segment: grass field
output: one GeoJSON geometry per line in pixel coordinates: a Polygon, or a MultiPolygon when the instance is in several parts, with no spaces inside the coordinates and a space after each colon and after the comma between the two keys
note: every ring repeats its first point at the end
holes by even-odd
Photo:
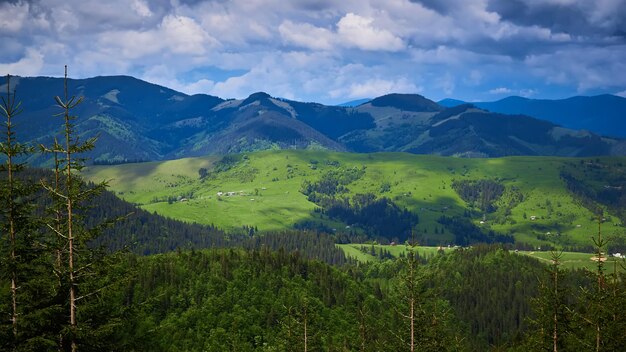
{"type": "MultiPolygon", "coordinates": [[[[361,247],[366,247],[369,251],[372,246],[376,252],[382,249],[390,253],[393,257],[397,258],[401,256],[401,254],[405,255],[409,249],[409,246],[403,245],[397,245],[393,246],[389,245],[354,244],[337,244],[336,246],[342,249],[348,258],[349,257],[355,259],[360,262],[373,262],[379,260],[374,256],[360,250],[361,247]]],[[[426,246],[417,246],[412,249],[421,256],[428,258],[428,257],[436,255],[440,247],[426,246]]],[[[452,250],[455,250],[452,248],[442,247],[445,253],[452,250]]]]}
{"type": "MultiPolygon", "coordinates": [[[[262,231],[289,228],[299,222],[311,220],[321,222],[337,231],[345,231],[347,224],[335,222],[313,211],[316,207],[299,191],[304,180],[316,181],[327,171],[340,168],[365,167],[365,176],[349,185],[349,195],[369,192],[386,197],[417,214],[420,219],[417,231],[446,245],[450,244],[452,237],[436,220],[443,215],[462,215],[469,207],[451,187],[452,180],[497,179],[509,189],[516,188],[524,196],[522,201],[511,209],[509,214],[498,212],[486,215],[485,223],[481,224],[482,216],[472,219],[477,225],[500,232],[513,234],[518,240],[539,246],[546,243],[590,245],[589,237],[596,232],[597,226],[593,214],[577,202],[567,190],[559,176],[560,168],[567,162],[578,161],[574,159],[550,157],[517,157],[486,159],[468,159],[399,153],[385,153],[365,154],[284,150],[256,152],[244,155],[238,163],[226,171],[211,172],[220,158],[214,156],[145,163],[90,167],[84,171],[84,176],[92,181],[109,180],[110,189],[122,198],[150,211],[185,221],[216,225],[227,230],[236,230],[245,225],[255,226],[262,231]],[[201,181],[198,172],[202,168],[208,169],[210,176],[201,181]],[[388,191],[381,193],[382,183],[388,184],[388,191]],[[227,196],[227,192],[234,192],[232,196],[227,196]]],[[[609,215],[603,231],[609,235],[623,235],[624,229],[619,221],[609,215]]],[[[603,158],[604,162],[623,162],[625,158],[603,158]]]]}
{"type": "MultiPolygon", "coordinates": [[[[377,253],[380,249],[388,252],[397,259],[401,253],[406,254],[408,248],[404,245],[398,245],[394,246],[386,245],[356,244],[337,244],[337,246],[343,250],[347,257],[353,258],[362,263],[379,261],[379,259],[369,253],[372,246],[377,253]],[[368,253],[361,252],[361,247],[365,247],[368,251],[368,253]]],[[[562,252],[561,258],[562,268],[567,269],[586,269],[592,271],[597,270],[597,262],[593,260],[594,255],[589,253],[571,252],[562,252]]],[[[626,260],[608,256],[604,266],[607,273],[612,273],[614,269],[619,272],[626,272],[626,260]]],[[[551,252],[543,251],[518,251],[519,254],[533,257],[546,264],[552,264],[551,252]]],[[[438,253],[439,247],[418,246],[413,248],[419,255],[427,258],[438,253]]],[[[444,254],[455,250],[454,248],[442,247],[444,254]]]]}
{"type": "MultiPolygon", "coordinates": [[[[584,268],[593,271],[597,270],[597,261],[594,261],[595,256],[589,253],[569,252],[563,252],[560,259],[563,268],[570,269],[575,269],[584,268]]],[[[626,261],[615,257],[607,257],[607,259],[604,263],[604,266],[607,272],[611,273],[615,269],[618,271],[626,271],[626,261]]],[[[536,252],[520,251],[520,253],[539,259],[539,260],[548,264],[552,263],[551,252],[539,251],[536,252]]]]}

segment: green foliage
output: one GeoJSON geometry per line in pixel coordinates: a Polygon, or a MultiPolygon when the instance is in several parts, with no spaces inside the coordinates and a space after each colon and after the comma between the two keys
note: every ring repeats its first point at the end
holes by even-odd
{"type": "Polygon", "coordinates": [[[532,313],[529,298],[538,294],[537,277],[542,271],[542,266],[535,259],[513,253],[498,246],[479,245],[471,249],[460,249],[449,255],[437,256],[428,264],[437,269],[430,283],[450,304],[459,319],[467,324],[468,330],[477,349],[482,351],[487,345],[502,346],[521,340],[521,334],[528,328],[524,320],[532,313]]]}
{"type": "MultiPolygon", "coordinates": [[[[173,350],[204,350],[215,351],[235,348],[246,351],[259,350],[302,351],[306,340],[307,350],[342,350],[393,351],[405,349],[398,335],[406,331],[406,322],[398,315],[399,309],[395,288],[386,293],[379,290],[374,282],[358,278],[364,275],[356,267],[343,271],[318,262],[305,260],[296,253],[289,254],[283,251],[273,253],[266,250],[243,251],[230,249],[222,250],[184,252],[141,258],[137,262],[138,275],[131,283],[132,290],[127,291],[136,309],[136,318],[128,322],[121,338],[136,350],[164,351],[173,350]]],[[[421,318],[425,324],[420,325],[420,345],[430,350],[455,350],[449,330],[453,318],[445,303],[426,293],[420,304],[421,318]]]]}
{"type": "Polygon", "coordinates": [[[573,343],[572,328],[572,315],[568,307],[571,303],[572,291],[567,282],[569,273],[561,269],[561,260],[563,256],[562,252],[551,251],[551,256],[552,264],[546,269],[547,275],[544,275],[539,287],[540,293],[538,296],[531,299],[534,315],[533,319],[528,319],[530,324],[531,329],[528,335],[527,344],[534,350],[541,350],[550,351],[567,349],[567,347],[572,348],[577,345],[573,343]]]}
{"type": "Polygon", "coordinates": [[[352,168],[348,169],[332,169],[322,175],[320,179],[316,182],[310,182],[307,180],[304,181],[301,188],[301,192],[307,196],[310,201],[315,202],[321,202],[326,197],[331,197],[348,192],[347,186],[352,183],[363,177],[365,173],[365,168],[352,168]]]}
{"type": "Polygon", "coordinates": [[[17,158],[31,153],[32,149],[17,142],[12,131],[12,120],[18,108],[9,91],[3,110],[6,116],[6,139],[0,147],[7,159],[0,176],[0,195],[2,203],[9,205],[0,212],[0,251],[0,288],[10,287],[10,294],[0,293],[0,314],[11,317],[10,329],[3,318],[0,324],[0,345],[2,349],[20,351],[75,350],[116,350],[116,342],[110,339],[120,323],[114,318],[123,308],[112,310],[106,305],[108,291],[115,291],[125,276],[124,270],[112,271],[120,263],[118,258],[89,246],[89,242],[97,235],[102,224],[88,229],[84,222],[85,206],[103,189],[104,184],[94,186],[84,183],[76,174],[84,164],[79,155],[92,149],[95,138],[84,140],[76,135],[73,121],[77,118],[69,113],[82,99],[69,98],[66,84],[64,98],[55,98],[62,111],[59,115],[63,117],[62,142],[55,139],[53,145],[41,150],[51,154],[55,160],[54,171],[47,179],[35,179],[30,171],[17,162],[17,158]]]}
{"type": "MultiPolygon", "coordinates": [[[[530,332],[527,342],[530,347],[537,350],[568,350],[615,351],[621,350],[626,343],[626,338],[623,333],[626,328],[626,319],[620,313],[626,303],[626,289],[624,272],[617,272],[617,263],[613,262],[613,273],[608,274],[605,269],[605,250],[607,242],[602,235],[599,221],[598,234],[593,240],[596,247],[595,262],[596,270],[562,271],[560,267],[561,254],[552,254],[553,261],[549,271],[549,277],[542,281],[541,295],[533,300],[536,319],[532,320],[535,329],[530,332]]],[[[622,259],[622,270],[626,269],[622,259]]]]}
{"type": "Polygon", "coordinates": [[[561,177],[565,182],[568,189],[577,196],[583,204],[595,214],[599,214],[604,208],[608,209],[617,216],[619,217],[622,222],[626,222],[626,168],[622,162],[614,162],[609,159],[603,158],[601,159],[582,159],[577,163],[571,162],[564,165],[561,171],[561,177]]]}
{"type": "Polygon", "coordinates": [[[454,181],[451,186],[460,196],[464,200],[471,206],[477,207],[483,211],[489,213],[496,210],[494,203],[503,195],[505,188],[500,182],[493,180],[484,179],[480,180],[466,180],[454,181]]]}
{"type": "Polygon", "coordinates": [[[40,222],[35,215],[35,208],[32,203],[38,188],[30,181],[23,179],[25,165],[19,161],[32,153],[33,149],[19,142],[14,131],[14,120],[21,111],[20,103],[16,101],[15,92],[11,92],[10,76],[7,76],[7,95],[2,97],[1,111],[4,118],[3,125],[4,139],[0,144],[0,153],[5,161],[0,167],[0,242],[0,316],[5,317],[0,322],[0,349],[15,350],[46,350],[57,337],[49,329],[49,319],[53,319],[56,309],[51,297],[46,294],[53,290],[53,281],[49,274],[49,269],[44,250],[45,239],[40,230],[40,222]]]}
{"type": "Polygon", "coordinates": [[[202,180],[208,176],[208,170],[206,168],[202,167],[203,168],[198,169],[199,178],[202,180]]]}
{"type": "Polygon", "coordinates": [[[437,221],[449,230],[454,236],[454,242],[456,245],[465,246],[475,243],[514,243],[514,237],[495,233],[494,231],[485,231],[463,217],[451,217],[443,216],[437,221]]]}
{"type": "Polygon", "coordinates": [[[405,209],[402,209],[388,198],[383,198],[377,199],[374,194],[369,193],[367,194],[357,194],[353,196],[351,200],[343,199],[326,198],[320,205],[324,206],[323,213],[332,218],[336,218],[353,227],[358,227],[362,229],[372,237],[391,241],[402,242],[409,238],[412,229],[419,221],[418,216],[405,209]]]}
{"type": "MultiPolygon", "coordinates": [[[[568,250],[578,250],[589,246],[588,235],[595,225],[594,215],[566,188],[564,180],[560,176],[562,165],[583,159],[532,157],[519,157],[488,159],[467,159],[393,153],[362,154],[283,150],[249,153],[229,171],[214,172],[213,164],[221,158],[212,156],[146,163],[90,167],[83,171],[86,178],[93,181],[107,179],[111,188],[119,196],[143,209],[180,220],[218,226],[228,232],[236,231],[244,224],[257,226],[260,232],[277,231],[303,223],[315,224],[316,228],[335,229],[337,233],[351,233],[353,229],[346,229],[350,224],[315,211],[319,206],[299,191],[317,183],[328,173],[366,168],[364,174],[357,180],[343,187],[348,190],[336,194],[349,199],[358,194],[372,193],[379,197],[381,184],[386,181],[391,185],[391,190],[383,194],[399,207],[419,215],[418,231],[420,243],[432,245],[453,244],[454,236],[436,221],[442,216],[463,216],[488,232],[512,235],[522,248],[535,248],[550,245],[568,250]],[[483,214],[471,209],[450,185],[455,180],[482,180],[487,179],[498,180],[506,189],[494,206],[498,209],[493,213],[483,214]],[[168,197],[175,197],[194,191],[193,201],[167,203],[168,197]],[[243,191],[243,196],[229,197],[215,195],[219,192],[243,191]],[[198,169],[205,167],[212,176],[200,181],[198,177],[198,169]],[[239,175],[246,172],[254,175],[253,181],[242,182],[239,175]],[[311,160],[319,160],[316,170],[310,168],[311,160]],[[254,195],[254,188],[259,189],[259,196],[254,195]],[[550,207],[546,205],[546,199],[551,201],[550,207]]],[[[623,227],[612,211],[608,211],[606,219],[612,219],[613,227],[607,227],[607,234],[619,237],[623,227]]],[[[622,158],[603,158],[608,164],[624,163],[622,158]]],[[[326,197],[323,193],[315,192],[317,198],[326,197]]]]}

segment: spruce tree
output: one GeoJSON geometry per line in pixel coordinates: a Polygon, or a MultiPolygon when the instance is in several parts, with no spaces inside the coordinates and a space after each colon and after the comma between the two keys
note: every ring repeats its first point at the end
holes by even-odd
{"type": "Polygon", "coordinates": [[[397,310],[399,316],[409,325],[404,328],[408,330],[408,336],[405,334],[399,335],[393,332],[400,341],[402,345],[408,347],[409,351],[414,352],[418,347],[418,335],[417,331],[419,324],[420,307],[422,302],[420,302],[420,293],[422,284],[424,277],[420,270],[417,255],[414,248],[414,240],[407,247],[407,255],[402,261],[404,269],[400,277],[397,289],[398,301],[401,305],[397,310]]]}
{"type": "Polygon", "coordinates": [[[541,282],[540,287],[541,295],[532,301],[535,317],[531,321],[532,330],[529,341],[531,349],[546,351],[551,351],[555,352],[566,349],[568,337],[572,332],[572,328],[570,325],[570,310],[567,304],[570,293],[563,284],[565,273],[561,268],[561,259],[564,252],[555,250],[551,252],[551,264],[548,269],[546,278],[541,282]]]}
{"type": "Polygon", "coordinates": [[[42,181],[43,186],[53,199],[52,214],[46,226],[56,235],[52,261],[59,278],[58,283],[60,291],[66,294],[63,305],[66,310],[67,321],[60,328],[59,344],[61,349],[75,351],[81,346],[96,348],[107,343],[106,338],[112,333],[115,323],[103,310],[102,301],[93,298],[101,298],[105,290],[111,286],[107,271],[111,266],[111,257],[105,255],[102,251],[89,246],[89,241],[93,239],[102,226],[90,229],[86,228],[84,220],[89,203],[105,189],[105,183],[87,185],[80,177],[79,173],[84,167],[86,161],[78,156],[95,148],[96,137],[81,140],[75,129],[76,116],[72,115],[73,109],[82,102],[82,98],[70,97],[68,91],[67,65],[65,71],[63,98],[55,96],[56,104],[62,110],[59,114],[63,119],[63,126],[61,142],[56,138],[51,147],[41,147],[44,151],[53,154],[55,162],[54,181],[42,181]]]}
{"type": "Polygon", "coordinates": [[[33,148],[19,142],[16,136],[14,119],[21,111],[21,104],[17,102],[15,92],[11,92],[11,77],[7,75],[7,93],[2,98],[1,112],[4,117],[4,138],[0,145],[0,153],[3,157],[4,161],[0,168],[1,177],[0,188],[2,208],[0,214],[2,273],[0,283],[6,280],[10,281],[10,298],[1,300],[0,307],[4,314],[5,302],[10,302],[11,334],[5,334],[4,324],[0,338],[0,349],[46,351],[54,344],[54,338],[51,333],[50,324],[53,319],[55,307],[51,299],[53,289],[50,278],[45,252],[45,240],[34,205],[39,189],[36,182],[29,177],[24,160],[33,152],[33,148]]]}
{"type": "Polygon", "coordinates": [[[592,260],[596,261],[596,270],[587,272],[589,281],[587,285],[581,286],[580,296],[578,302],[579,307],[576,311],[577,325],[577,330],[575,336],[577,345],[587,350],[599,352],[607,350],[605,344],[607,340],[607,333],[606,329],[609,325],[611,320],[612,314],[610,310],[611,294],[608,288],[604,264],[606,257],[605,253],[607,241],[602,235],[601,222],[602,224],[602,212],[598,216],[598,231],[597,236],[592,237],[595,248],[595,254],[592,260]]]}
{"type": "Polygon", "coordinates": [[[27,154],[27,148],[15,140],[14,124],[13,120],[20,112],[20,103],[16,103],[15,93],[11,93],[10,75],[7,75],[7,87],[6,100],[3,96],[1,110],[4,117],[5,136],[4,140],[0,145],[0,152],[6,159],[0,170],[7,173],[6,180],[3,179],[2,187],[3,205],[2,224],[2,232],[6,237],[8,250],[7,271],[10,282],[10,293],[11,308],[10,319],[12,327],[12,339],[17,342],[18,330],[18,263],[17,243],[20,230],[19,227],[19,218],[22,214],[19,208],[19,195],[21,188],[16,179],[16,173],[22,169],[23,165],[16,162],[16,158],[23,154],[27,154]]]}

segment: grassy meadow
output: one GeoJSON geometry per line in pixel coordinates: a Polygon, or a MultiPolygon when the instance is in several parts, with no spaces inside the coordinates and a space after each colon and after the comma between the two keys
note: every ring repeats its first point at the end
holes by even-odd
{"type": "MultiPolygon", "coordinates": [[[[372,247],[377,253],[380,249],[386,251],[395,258],[399,258],[401,255],[405,255],[409,249],[410,246],[404,245],[395,245],[351,244],[337,244],[336,246],[343,250],[347,257],[353,258],[362,263],[379,261],[379,259],[369,253],[372,247]],[[364,247],[368,250],[368,253],[363,252],[360,248],[364,247]]],[[[417,246],[412,249],[421,256],[427,258],[436,255],[440,247],[426,246],[417,246]]],[[[445,252],[453,250],[455,248],[442,247],[445,252]]]]}
{"type": "MultiPolygon", "coordinates": [[[[405,245],[397,245],[393,246],[389,245],[357,244],[337,244],[336,246],[342,249],[347,256],[363,263],[380,261],[376,256],[370,254],[372,248],[377,253],[382,250],[387,252],[396,259],[402,255],[406,255],[409,248],[405,245]],[[367,249],[367,253],[363,252],[361,248],[367,249]]],[[[597,270],[597,261],[594,260],[594,254],[575,252],[562,252],[560,260],[562,269],[586,269],[592,271],[597,270]]],[[[618,272],[626,272],[626,260],[609,256],[604,263],[604,267],[607,273],[612,273],[614,270],[618,272]]],[[[522,255],[526,255],[537,259],[541,262],[550,265],[552,262],[552,253],[548,251],[519,251],[515,253],[522,255]]],[[[417,246],[412,249],[423,257],[427,258],[436,255],[440,247],[426,246],[417,246]]],[[[445,253],[456,250],[454,247],[443,246],[441,248],[445,253]]]]}
{"type": "MultiPolygon", "coordinates": [[[[502,206],[494,213],[474,216],[472,220],[476,225],[499,232],[513,234],[517,240],[539,246],[545,243],[556,243],[560,245],[591,245],[591,235],[597,233],[597,222],[592,213],[578,202],[566,188],[559,174],[565,163],[576,163],[578,159],[550,157],[518,157],[474,159],[393,153],[360,154],[311,151],[279,150],[249,153],[239,156],[239,161],[226,168],[219,166],[220,157],[212,156],[157,162],[89,167],[83,172],[86,179],[95,181],[108,180],[110,188],[120,197],[147,210],[184,221],[215,225],[230,231],[236,231],[245,225],[255,226],[261,231],[286,229],[305,221],[321,222],[338,232],[347,231],[350,225],[333,221],[315,211],[316,206],[299,191],[304,180],[314,181],[330,170],[365,167],[365,175],[346,187],[350,190],[345,196],[368,192],[387,198],[417,214],[420,220],[416,231],[441,241],[442,245],[449,245],[453,237],[436,220],[443,215],[461,217],[470,207],[462,200],[451,186],[454,180],[496,179],[507,188],[500,202],[507,202],[511,189],[524,196],[507,214],[502,206]],[[199,170],[207,169],[208,176],[201,180],[199,170]]],[[[609,235],[622,235],[624,229],[618,219],[608,214],[602,231],[609,235]]],[[[625,158],[602,158],[603,162],[623,162],[625,158]]]]}

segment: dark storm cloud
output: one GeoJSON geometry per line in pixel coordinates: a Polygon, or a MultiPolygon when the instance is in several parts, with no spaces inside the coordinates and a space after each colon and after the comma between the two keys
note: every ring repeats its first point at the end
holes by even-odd
{"type": "Polygon", "coordinates": [[[433,10],[441,14],[445,15],[455,8],[454,1],[444,0],[409,0],[414,3],[420,4],[426,8],[433,10]]]}
{"type": "Polygon", "coordinates": [[[295,1],[290,5],[296,8],[311,11],[320,11],[332,8],[333,4],[333,0],[298,0],[300,1],[295,1]]]}
{"type": "Polygon", "coordinates": [[[548,28],[554,32],[565,33],[578,36],[585,36],[614,35],[626,31],[626,1],[620,5],[608,10],[602,2],[582,1],[569,3],[555,2],[532,2],[521,0],[514,0],[502,1],[490,0],[487,9],[496,12],[506,21],[522,26],[537,26],[548,28]],[[593,7],[588,5],[596,3],[593,7]]]}

